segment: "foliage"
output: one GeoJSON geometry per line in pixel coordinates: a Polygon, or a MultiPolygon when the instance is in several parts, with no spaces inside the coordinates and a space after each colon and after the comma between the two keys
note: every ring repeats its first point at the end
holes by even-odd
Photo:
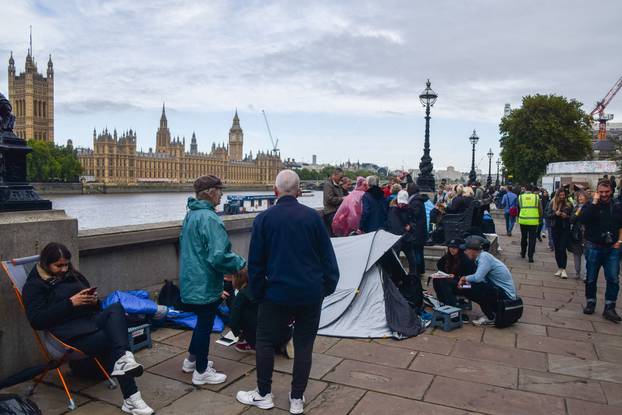
{"type": "Polygon", "coordinates": [[[544,172],[548,163],[564,161],[583,160],[589,157],[591,153],[591,121],[589,115],[581,109],[582,103],[560,96],[550,95],[523,96],[522,107],[514,110],[501,120],[500,128],[502,149],[501,155],[507,174],[513,177],[512,182],[524,184],[535,183],[544,172]]]}
{"type": "Polygon", "coordinates": [[[71,182],[77,182],[82,170],[80,163],[73,148],[64,146],[58,146],[53,143],[35,140],[31,140],[27,142],[33,151],[27,155],[27,177],[30,182],[48,182],[52,181],[71,182]]]}
{"type": "MultiPolygon", "coordinates": [[[[318,171],[312,170],[304,168],[296,170],[301,180],[314,180],[325,181],[332,173],[335,167],[327,166],[318,171]]],[[[348,171],[344,171],[344,175],[352,179],[352,180],[356,180],[356,177],[361,176],[366,177],[372,175],[376,175],[376,173],[372,171],[364,170],[352,171],[346,170],[348,171]]]]}

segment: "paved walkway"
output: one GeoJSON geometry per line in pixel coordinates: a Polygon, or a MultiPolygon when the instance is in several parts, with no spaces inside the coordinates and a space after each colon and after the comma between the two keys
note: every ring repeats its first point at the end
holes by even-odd
{"type": "MultiPolygon", "coordinates": [[[[546,247],[546,242],[538,244],[535,263],[529,264],[519,257],[519,232],[511,238],[500,237],[501,257],[510,268],[526,306],[520,323],[506,329],[466,327],[447,333],[437,330],[403,341],[388,339],[370,341],[320,337],[316,341],[313,367],[307,393],[306,414],[404,414],[447,415],[472,413],[512,415],[543,415],[622,414],[622,327],[601,318],[603,290],[599,290],[599,307],[593,316],[582,315],[583,284],[574,278],[564,281],[551,276],[556,269],[553,256],[546,247]]],[[[161,414],[215,414],[224,415],[265,413],[261,410],[245,407],[234,400],[236,391],[255,387],[254,355],[239,354],[232,349],[212,344],[211,349],[216,368],[228,374],[228,382],[222,385],[199,388],[191,386],[191,376],[182,372],[180,368],[191,333],[167,328],[154,332],[154,349],[140,351],[137,357],[148,369],[138,381],[145,400],[161,414]]],[[[81,381],[68,377],[79,407],[73,414],[119,414],[121,397],[118,390],[108,390],[103,383],[81,381]]],[[[287,399],[292,362],[279,358],[276,362],[273,390],[277,407],[267,414],[286,414],[288,407],[287,399]]],[[[46,415],[66,413],[65,395],[56,383],[41,386],[33,398],[46,415]]],[[[24,385],[13,389],[22,392],[24,385]]],[[[568,269],[573,269],[571,257],[568,269]]]]}

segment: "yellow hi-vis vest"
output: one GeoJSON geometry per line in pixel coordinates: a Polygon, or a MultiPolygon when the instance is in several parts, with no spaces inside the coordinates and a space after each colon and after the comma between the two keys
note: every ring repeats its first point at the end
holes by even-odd
{"type": "Polygon", "coordinates": [[[539,225],[540,220],[539,205],[539,196],[535,194],[531,193],[522,194],[518,197],[518,201],[520,209],[518,220],[519,225],[539,225]]]}

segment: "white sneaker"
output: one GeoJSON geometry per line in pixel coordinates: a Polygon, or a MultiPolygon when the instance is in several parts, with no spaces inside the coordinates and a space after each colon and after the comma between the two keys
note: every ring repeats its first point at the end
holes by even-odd
{"type": "Polygon", "coordinates": [[[475,326],[485,326],[494,325],[494,320],[488,319],[488,317],[484,315],[484,316],[481,317],[471,322],[475,326]]]}
{"type": "Polygon", "coordinates": [[[192,383],[197,386],[200,385],[209,384],[211,385],[224,383],[228,377],[222,373],[217,373],[215,369],[208,365],[208,366],[204,373],[200,374],[195,369],[192,376],[192,383]]]}
{"type": "Polygon", "coordinates": [[[562,271],[560,277],[563,279],[567,279],[568,277],[567,273],[565,269],[562,269],[562,271]]]}
{"type": "Polygon", "coordinates": [[[554,276],[559,277],[560,277],[562,273],[562,269],[561,268],[556,272],[555,272],[554,276]]]}
{"type": "Polygon", "coordinates": [[[300,399],[292,399],[291,396],[291,392],[289,396],[290,406],[290,414],[302,414],[304,411],[304,404],[306,401],[304,397],[304,396],[300,399]]]}
{"type": "Polygon", "coordinates": [[[128,375],[134,377],[138,377],[142,375],[143,371],[143,366],[136,362],[134,355],[130,351],[126,351],[124,355],[117,360],[114,365],[113,372],[109,375],[114,376],[121,376],[128,375]]]}
{"type": "MultiPolygon", "coordinates": [[[[196,362],[191,361],[186,358],[185,357],[182,366],[182,371],[186,373],[193,373],[196,367],[196,362]]],[[[213,367],[213,361],[208,361],[208,367],[213,367]]]]}
{"type": "Polygon", "coordinates": [[[236,398],[239,402],[244,404],[249,405],[255,406],[261,409],[270,409],[274,407],[273,397],[272,393],[269,393],[264,396],[260,395],[257,389],[249,391],[240,391],[236,394],[236,398]]]}
{"type": "Polygon", "coordinates": [[[122,411],[130,414],[137,415],[150,415],[154,413],[154,410],[147,405],[142,398],[140,391],[135,393],[123,401],[122,407],[122,411]]]}

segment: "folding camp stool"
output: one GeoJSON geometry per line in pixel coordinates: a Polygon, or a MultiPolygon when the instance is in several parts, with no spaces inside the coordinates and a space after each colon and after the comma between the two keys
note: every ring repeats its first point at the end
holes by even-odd
{"type": "Polygon", "coordinates": [[[432,317],[431,326],[440,328],[444,331],[451,331],[454,329],[459,328],[463,326],[462,315],[462,309],[455,307],[445,305],[434,309],[432,317]]]}
{"type": "Polygon", "coordinates": [[[463,310],[472,310],[472,301],[469,299],[465,297],[461,296],[456,296],[458,307],[459,307],[463,310]]]}
{"type": "Polygon", "coordinates": [[[132,327],[128,327],[128,339],[130,351],[133,353],[144,348],[152,348],[151,329],[150,324],[143,324],[136,326],[132,327]]]}
{"type": "MultiPolygon", "coordinates": [[[[63,364],[71,360],[76,360],[83,359],[88,357],[85,353],[63,342],[48,331],[38,331],[33,329],[34,335],[42,354],[48,363],[49,368],[41,374],[34,378],[34,382],[26,391],[26,396],[31,396],[34,392],[36,388],[43,380],[45,376],[51,368],[55,368],[65,392],[69,401],[68,406],[68,410],[74,410],[76,406],[71,394],[68,386],[60,368],[63,364]]],[[[32,256],[8,261],[2,261],[0,265],[8,277],[13,287],[15,294],[22,309],[25,314],[25,308],[22,296],[22,290],[28,277],[29,273],[39,260],[39,256],[32,256]]],[[[108,382],[110,390],[116,388],[116,383],[110,376],[98,359],[94,358],[96,364],[108,382]]]]}

